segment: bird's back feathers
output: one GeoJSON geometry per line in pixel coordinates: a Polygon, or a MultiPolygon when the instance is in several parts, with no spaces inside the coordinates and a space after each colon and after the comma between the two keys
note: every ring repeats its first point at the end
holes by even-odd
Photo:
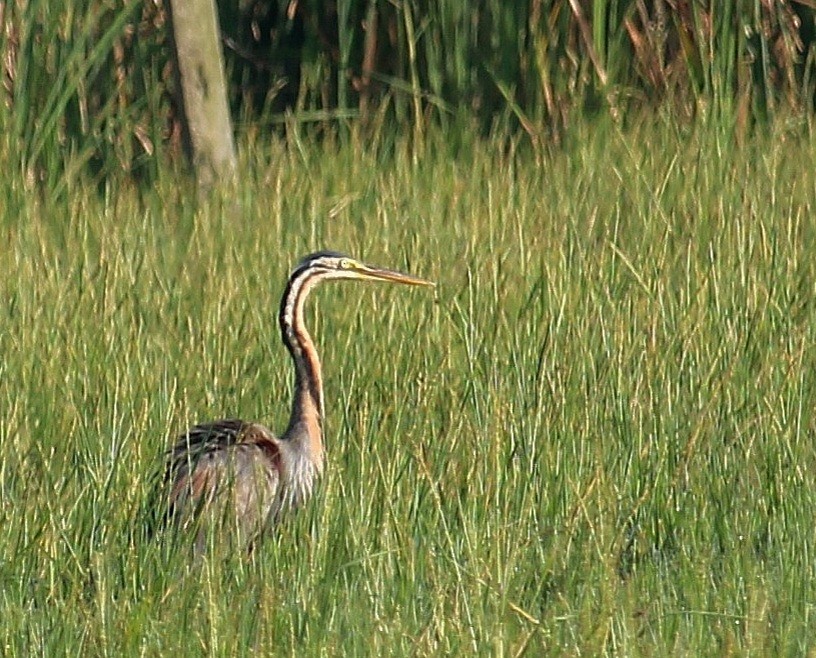
{"type": "MultiPolygon", "coordinates": [[[[242,543],[250,547],[280,510],[281,470],[281,455],[278,440],[265,426],[236,419],[226,419],[211,423],[196,425],[183,434],[169,453],[165,481],[168,500],[168,519],[178,526],[197,525],[196,552],[203,552],[207,543],[209,530],[216,528],[218,533],[225,522],[238,523],[236,529],[242,543]]],[[[233,534],[233,528],[224,528],[224,533],[233,534]]]]}

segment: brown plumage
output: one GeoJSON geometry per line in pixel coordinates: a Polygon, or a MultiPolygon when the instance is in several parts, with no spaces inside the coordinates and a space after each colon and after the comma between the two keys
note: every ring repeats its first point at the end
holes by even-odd
{"type": "Polygon", "coordinates": [[[205,551],[209,529],[214,525],[219,536],[228,533],[240,546],[252,547],[263,532],[275,524],[283,512],[296,508],[311,496],[315,481],[323,471],[324,459],[322,438],[323,394],[321,366],[314,344],[304,324],[304,302],[312,288],[321,281],[335,279],[383,280],[412,285],[435,285],[430,282],[400,272],[367,266],[351,258],[332,252],[318,252],[305,258],[290,276],[281,301],[279,316],[282,340],[290,353],[295,370],[295,388],[289,425],[279,439],[263,425],[235,419],[228,419],[194,426],[181,436],[170,453],[165,478],[168,490],[168,519],[182,529],[190,527],[195,534],[196,553],[205,551]]]}

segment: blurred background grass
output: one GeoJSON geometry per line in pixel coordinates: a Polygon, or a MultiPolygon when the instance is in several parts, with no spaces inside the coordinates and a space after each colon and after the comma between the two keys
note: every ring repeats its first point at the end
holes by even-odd
{"type": "MultiPolygon", "coordinates": [[[[644,114],[669,113],[679,122],[710,120],[743,140],[775,121],[800,123],[813,112],[816,10],[811,0],[739,0],[727,3],[693,0],[527,0],[509,3],[498,0],[399,0],[248,0],[218,5],[232,112],[241,140],[269,134],[310,132],[331,140],[356,135],[367,142],[387,143],[393,133],[408,135],[420,147],[429,128],[440,128],[452,144],[468,140],[468,136],[508,132],[539,152],[558,147],[578,121],[601,116],[626,125],[644,114]]],[[[14,159],[28,184],[59,194],[79,175],[94,175],[101,185],[111,173],[123,172],[142,184],[153,184],[167,160],[175,161],[181,152],[181,131],[175,94],[166,11],[161,1],[16,0],[0,6],[0,66],[2,73],[0,128],[16,146],[14,159]]]]}
{"type": "MultiPolygon", "coordinates": [[[[549,655],[588,654],[806,654],[813,646],[814,559],[814,164],[811,69],[812,9],[805,3],[583,3],[475,4],[348,3],[338,7],[335,33],[316,23],[316,4],[304,2],[268,56],[277,63],[301,20],[295,73],[230,62],[241,155],[237,186],[200,198],[179,161],[160,6],[46,2],[3,4],[4,101],[0,107],[0,429],[0,640],[8,655],[337,653],[549,655]],[[142,509],[170,438],[192,422],[237,414],[281,428],[288,410],[292,375],[273,320],[285,278],[298,257],[317,248],[338,249],[438,281],[437,294],[349,284],[322,288],[310,305],[310,321],[326,367],[328,471],[313,502],[253,558],[218,554],[191,569],[185,555],[139,537],[142,509]],[[374,11],[385,35],[370,91],[359,88],[366,38],[356,27],[374,11]],[[250,83],[259,70],[271,75],[260,103],[250,83]]],[[[222,25],[242,49],[241,24],[222,15],[222,25]]]]}

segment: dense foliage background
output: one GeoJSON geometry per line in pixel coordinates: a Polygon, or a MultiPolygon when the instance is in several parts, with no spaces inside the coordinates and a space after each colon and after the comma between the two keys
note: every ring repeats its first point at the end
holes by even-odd
{"type": "MultiPolygon", "coordinates": [[[[400,131],[420,140],[427,127],[523,130],[536,149],[558,144],[566,128],[580,116],[608,115],[621,122],[644,111],[667,112],[689,119],[712,114],[725,117],[740,137],[778,114],[788,117],[811,112],[814,101],[814,44],[816,40],[816,6],[805,0],[738,0],[731,2],[692,0],[528,0],[508,3],[501,0],[332,0],[248,0],[219,6],[234,118],[240,130],[255,134],[277,129],[284,123],[316,125],[320,131],[335,133],[350,126],[374,139],[384,131],[400,131]]],[[[178,151],[178,125],[174,105],[165,9],[157,2],[19,0],[1,3],[3,84],[2,126],[19,147],[21,164],[30,180],[49,179],[89,166],[93,171],[155,174],[155,154],[178,151]]]]}

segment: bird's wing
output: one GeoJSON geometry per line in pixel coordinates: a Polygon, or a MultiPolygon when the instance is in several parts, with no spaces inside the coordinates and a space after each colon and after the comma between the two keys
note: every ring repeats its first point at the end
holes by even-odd
{"type": "Polygon", "coordinates": [[[252,542],[276,516],[279,504],[281,458],[277,440],[271,432],[261,425],[234,419],[229,419],[194,426],[184,433],[170,452],[165,478],[168,494],[168,517],[183,526],[196,522],[199,529],[197,545],[201,550],[206,539],[205,530],[213,521],[234,523],[246,542],[252,542]]]}
{"type": "Polygon", "coordinates": [[[199,424],[190,428],[180,436],[171,451],[171,458],[174,462],[181,458],[185,460],[192,456],[198,455],[209,450],[216,450],[233,445],[241,441],[247,427],[252,425],[240,419],[223,419],[211,423],[199,424]]]}

